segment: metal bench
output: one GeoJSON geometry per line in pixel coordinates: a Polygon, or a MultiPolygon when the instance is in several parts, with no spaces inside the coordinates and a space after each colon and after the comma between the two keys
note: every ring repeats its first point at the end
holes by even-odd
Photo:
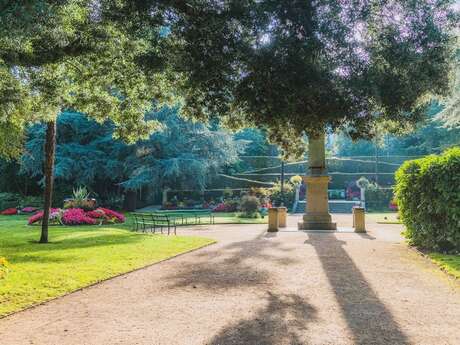
{"type": "Polygon", "coordinates": [[[202,224],[202,218],[209,217],[209,224],[215,224],[215,217],[213,213],[209,210],[185,210],[181,211],[166,211],[156,212],[153,214],[160,215],[166,215],[170,216],[170,218],[175,220],[176,224],[185,225],[195,225],[202,224]]]}
{"type": "Polygon", "coordinates": [[[176,235],[176,224],[175,219],[171,219],[168,215],[162,215],[153,213],[149,214],[145,213],[133,213],[134,225],[134,230],[139,231],[146,232],[153,231],[155,234],[158,227],[163,235],[163,228],[166,228],[169,235],[172,229],[176,235]]]}

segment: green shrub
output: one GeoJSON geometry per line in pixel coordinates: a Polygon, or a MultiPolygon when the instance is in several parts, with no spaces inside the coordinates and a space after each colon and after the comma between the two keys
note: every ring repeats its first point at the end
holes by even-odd
{"type": "Polygon", "coordinates": [[[24,207],[30,206],[31,207],[36,207],[38,208],[43,207],[43,198],[40,196],[27,196],[21,199],[21,206],[24,207]]]}
{"type": "Polygon", "coordinates": [[[455,252],[460,252],[460,148],[458,147],[446,151],[438,156],[432,155],[424,158],[406,162],[399,168],[396,174],[396,186],[395,190],[398,206],[402,221],[406,227],[405,234],[414,245],[433,250],[455,252]]]}
{"type": "Polygon", "coordinates": [[[284,198],[282,193],[281,192],[281,183],[279,182],[276,183],[271,190],[271,193],[270,198],[273,204],[277,206],[280,206],[283,202],[285,207],[291,208],[294,202],[295,196],[295,189],[294,185],[289,182],[286,181],[284,184],[284,198]]]}
{"type": "Polygon", "coordinates": [[[9,208],[14,208],[18,207],[21,203],[22,197],[20,194],[14,193],[0,193],[0,211],[9,208]]]}
{"type": "Polygon", "coordinates": [[[258,198],[254,196],[246,195],[241,198],[240,207],[241,212],[243,217],[255,218],[254,215],[258,214],[258,210],[260,207],[260,202],[258,198]]]}
{"type": "Polygon", "coordinates": [[[365,191],[365,195],[366,207],[368,210],[377,211],[383,211],[389,209],[389,205],[393,197],[393,190],[390,188],[383,188],[379,186],[374,183],[370,183],[365,191]]]}

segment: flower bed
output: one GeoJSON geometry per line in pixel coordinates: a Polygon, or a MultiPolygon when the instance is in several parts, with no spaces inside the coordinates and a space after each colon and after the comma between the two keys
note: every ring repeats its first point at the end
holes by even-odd
{"type": "MultiPolygon", "coordinates": [[[[122,214],[112,210],[104,208],[99,208],[93,211],[85,211],[79,208],[71,208],[66,210],[58,209],[51,209],[50,216],[50,224],[63,225],[88,225],[105,224],[124,223],[126,218],[122,214]]],[[[29,218],[28,223],[30,225],[42,222],[43,216],[43,211],[40,211],[29,218]]]]}
{"type": "Polygon", "coordinates": [[[2,215],[16,215],[18,212],[16,208],[9,208],[4,210],[0,213],[2,215]]]}
{"type": "Polygon", "coordinates": [[[4,278],[7,274],[9,270],[9,264],[5,257],[0,257],[0,279],[4,278]]]}

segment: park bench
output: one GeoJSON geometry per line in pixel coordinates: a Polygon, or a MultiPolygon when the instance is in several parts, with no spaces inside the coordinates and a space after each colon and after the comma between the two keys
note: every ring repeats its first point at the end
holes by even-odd
{"type": "Polygon", "coordinates": [[[166,228],[169,235],[172,229],[176,235],[176,224],[175,219],[170,217],[169,215],[150,213],[134,213],[133,215],[134,223],[134,227],[136,231],[140,231],[144,232],[153,231],[154,234],[159,227],[161,233],[163,233],[163,228],[166,228]]]}
{"type": "Polygon", "coordinates": [[[204,219],[209,219],[209,224],[215,224],[215,217],[213,213],[209,210],[173,210],[169,211],[163,211],[155,212],[154,214],[162,215],[166,214],[175,220],[176,224],[185,225],[192,225],[205,224],[204,219]]]}

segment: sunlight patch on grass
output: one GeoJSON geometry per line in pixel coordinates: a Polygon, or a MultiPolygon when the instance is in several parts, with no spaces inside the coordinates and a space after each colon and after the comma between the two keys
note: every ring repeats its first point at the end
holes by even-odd
{"type": "Polygon", "coordinates": [[[444,271],[458,279],[460,279],[460,255],[451,255],[436,253],[430,253],[429,256],[434,263],[441,267],[444,271]]]}
{"type": "Polygon", "coordinates": [[[50,244],[38,244],[40,227],[26,226],[26,216],[0,216],[0,257],[5,257],[10,264],[9,271],[5,278],[0,279],[0,316],[8,314],[109,278],[171,257],[213,243],[211,239],[187,236],[166,236],[141,234],[129,231],[118,225],[110,226],[50,227],[50,244]]]}
{"type": "Polygon", "coordinates": [[[396,212],[392,212],[382,213],[378,212],[380,213],[367,213],[367,216],[371,219],[375,221],[379,224],[402,224],[402,223],[397,217],[398,214],[396,212]]]}

